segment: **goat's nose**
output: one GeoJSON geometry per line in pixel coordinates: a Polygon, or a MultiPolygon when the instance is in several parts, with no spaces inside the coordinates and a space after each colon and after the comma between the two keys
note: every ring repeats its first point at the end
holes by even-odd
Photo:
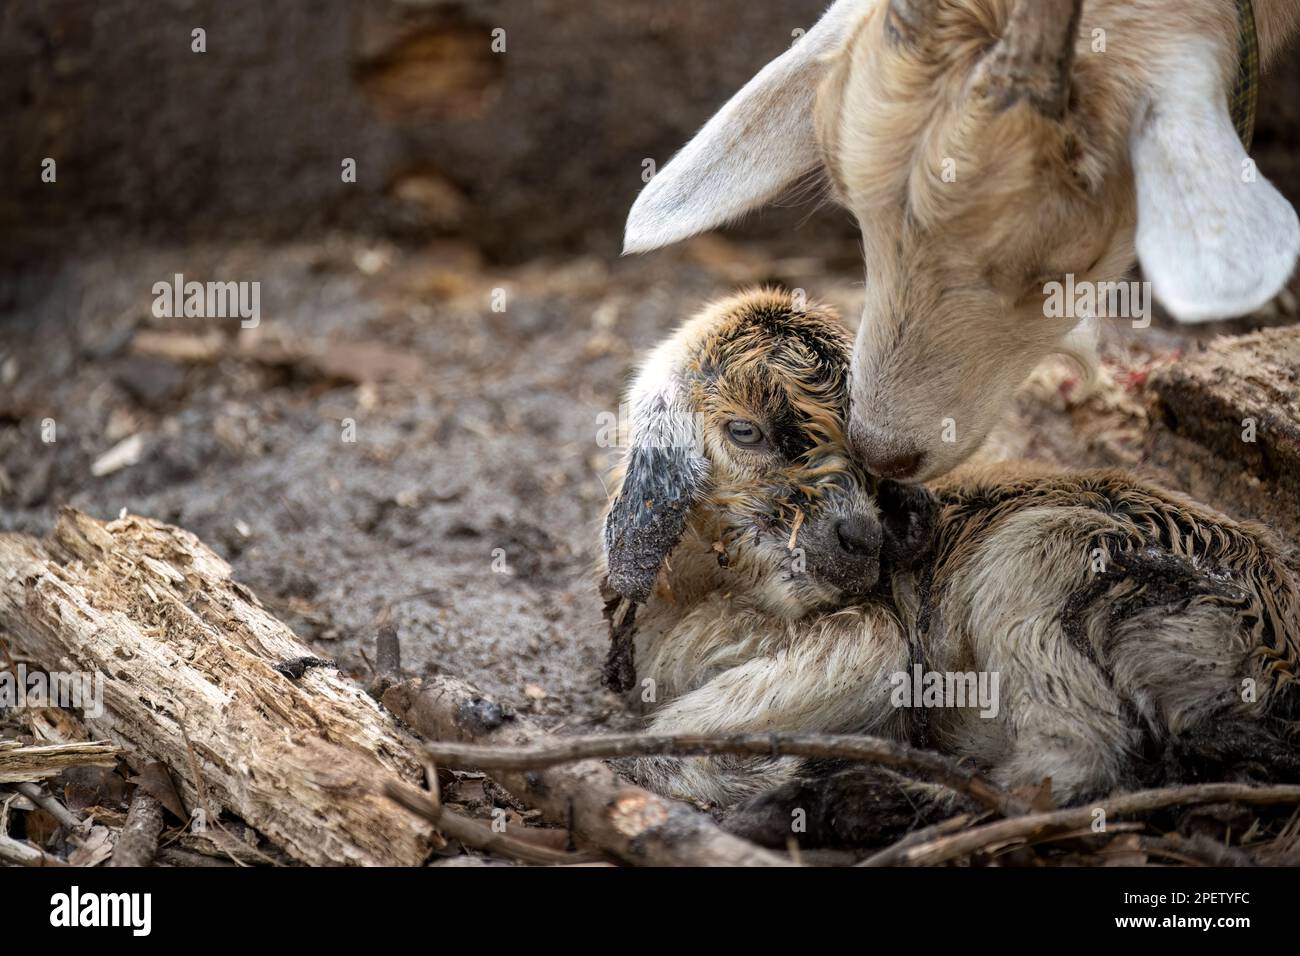
{"type": "Polygon", "coordinates": [[[836,535],[841,549],[848,555],[859,558],[874,558],[878,556],[881,545],[881,533],[878,523],[862,515],[854,515],[837,520],[835,527],[836,535]]]}
{"type": "Polygon", "coordinates": [[[896,480],[905,480],[917,474],[924,458],[924,453],[917,451],[909,451],[897,454],[889,454],[882,456],[869,455],[864,456],[864,463],[868,471],[877,477],[896,480]]]}
{"type": "Polygon", "coordinates": [[[925,453],[917,449],[908,442],[902,441],[872,426],[854,422],[849,432],[849,445],[852,455],[875,477],[904,481],[918,474],[925,459],[925,453]]]}

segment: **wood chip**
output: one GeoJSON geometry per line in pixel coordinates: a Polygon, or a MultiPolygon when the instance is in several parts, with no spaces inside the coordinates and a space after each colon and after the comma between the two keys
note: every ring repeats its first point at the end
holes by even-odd
{"type": "Polygon", "coordinates": [[[119,753],[118,749],[107,741],[31,745],[25,746],[16,741],[0,741],[0,784],[34,782],[53,777],[72,767],[92,766],[113,767],[119,753]]]}

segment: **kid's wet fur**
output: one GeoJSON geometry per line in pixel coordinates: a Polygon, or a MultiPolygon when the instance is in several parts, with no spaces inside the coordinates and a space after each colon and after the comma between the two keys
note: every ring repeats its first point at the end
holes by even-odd
{"type": "MultiPolygon", "coordinates": [[[[762,290],[712,305],[654,352],[632,388],[633,441],[606,520],[607,570],[617,591],[637,602],[634,702],[648,707],[649,729],[656,733],[782,730],[878,734],[927,746],[973,761],[1006,788],[1036,785],[1049,778],[1059,804],[1162,781],[1296,776],[1296,759],[1281,735],[1294,717],[1300,598],[1282,547],[1264,527],[1229,517],[1121,471],[1058,472],[1025,463],[966,470],[934,484],[931,498],[911,487],[873,480],[854,465],[842,446],[848,342],[833,313],[813,306],[797,312],[788,295],[762,290]],[[895,678],[919,663],[932,672],[995,672],[1001,680],[997,715],[981,718],[979,707],[897,707],[890,701],[895,678]],[[667,409],[698,424],[698,440],[647,459],[641,446],[667,409]],[[854,587],[836,533],[849,515],[878,553],[853,556],[854,587]],[[766,435],[762,451],[737,446],[727,431],[738,418],[766,435]],[[652,534],[630,534],[640,521],[652,534]]],[[[874,770],[811,767],[794,759],[652,758],[636,762],[635,775],[665,793],[726,807],[745,801],[789,832],[789,800],[837,811],[808,825],[826,841],[862,828],[850,818],[849,790],[881,821],[885,796],[898,803],[897,821],[922,821],[939,792],[874,770]]]]}

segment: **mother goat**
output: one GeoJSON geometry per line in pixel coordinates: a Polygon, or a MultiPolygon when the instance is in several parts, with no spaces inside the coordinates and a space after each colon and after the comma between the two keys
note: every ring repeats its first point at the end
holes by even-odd
{"type": "Polygon", "coordinates": [[[1245,150],[1259,65],[1275,56],[1300,13],[1293,0],[838,0],[803,38],[754,77],[643,190],[629,215],[624,251],[641,253],[717,226],[767,202],[796,180],[820,169],[860,225],[868,269],[863,316],[854,346],[849,441],[857,459],[881,477],[920,481],[948,472],[977,449],[1033,366],[1059,346],[1082,315],[1056,313],[1048,290],[1111,285],[1139,260],[1155,294],[1178,320],[1193,322],[1245,314],[1272,298],[1290,276],[1300,244],[1300,228],[1294,209],[1255,169],[1245,150]]]}

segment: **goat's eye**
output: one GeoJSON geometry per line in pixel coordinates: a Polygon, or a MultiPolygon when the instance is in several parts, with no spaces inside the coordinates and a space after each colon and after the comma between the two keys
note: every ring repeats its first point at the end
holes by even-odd
{"type": "Polygon", "coordinates": [[[741,420],[732,420],[727,425],[727,432],[730,439],[738,445],[751,447],[760,444],[764,437],[762,430],[752,422],[741,420]]]}

